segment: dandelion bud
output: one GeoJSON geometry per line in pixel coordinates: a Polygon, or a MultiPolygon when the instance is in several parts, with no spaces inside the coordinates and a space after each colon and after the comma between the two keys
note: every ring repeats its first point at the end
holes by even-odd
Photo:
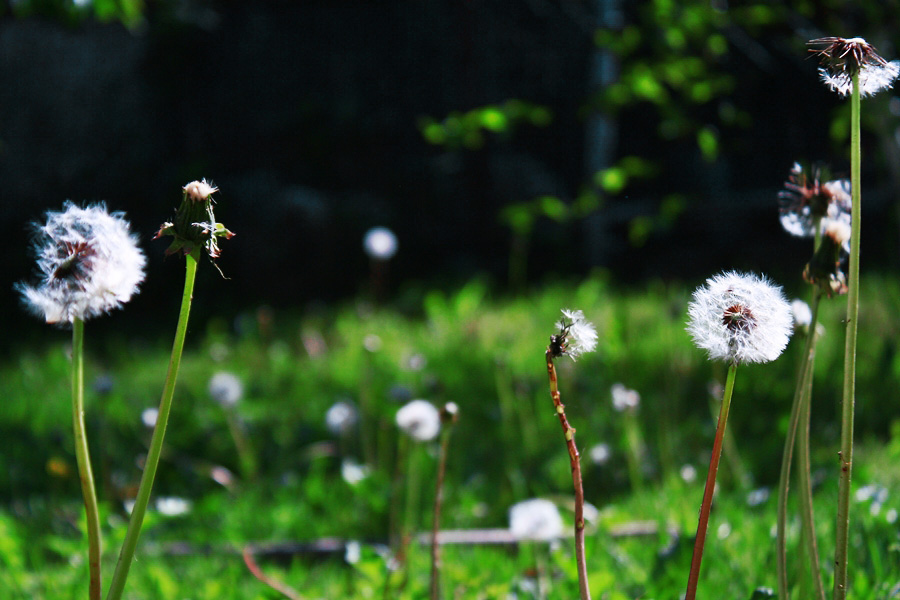
{"type": "Polygon", "coordinates": [[[230,239],[234,234],[221,223],[217,223],[214,215],[212,194],[219,190],[204,179],[189,183],[183,187],[183,199],[177,211],[173,222],[167,222],[163,224],[154,239],[171,235],[174,239],[166,251],[167,256],[181,251],[186,255],[190,254],[197,248],[203,248],[212,260],[220,255],[217,238],[230,239]]]}
{"type": "Polygon", "coordinates": [[[145,258],[121,213],[108,213],[103,204],[80,208],[67,201],[64,212],[48,212],[46,224],[36,227],[35,251],[38,257],[37,265],[42,279],[38,287],[20,284],[16,286],[31,311],[45,318],[48,323],[72,323],[76,318],[83,320],[120,307],[135,294],[144,277],[145,258]]]}

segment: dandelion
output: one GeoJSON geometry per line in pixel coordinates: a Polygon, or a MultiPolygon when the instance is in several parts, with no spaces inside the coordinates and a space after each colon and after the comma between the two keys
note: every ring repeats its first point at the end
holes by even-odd
{"type": "Polygon", "coordinates": [[[364,235],[363,246],[366,253],[370,258],[383,261],[390,260],[396,253],[398,248],[398,244],[396,236],[391,230],[385,227],[375,227],[368,230],[364,235]]]}
{"type": "Polygon", "coordinates": [[[637,408],[640,402],[640,395],[636,390],[628,389],[623,383],[616,383],[611,386],[611,392],[613,407],[618,412],[622,412],[626,410],[637,408]]]}
{"type": "Polygon", "coordinates": [[[416,399],[401,407],[396,414],[396,420],[397,426],[414,440],[422,442],[433,440],[439,434],[441,421],[439,411],[430,402],[420,399],[416,399]]]}
{"type": "Polygon", "coordinates": [[[575,499],[575,535],[576,565],[579,581],[579,591],[581,600],[590,600],[590,595],[587,571],[584,538],[584,495],[580,463],[580,456],[575,440],[575,430],[568,422],[558,388],[558,379],[553,359],[567,354],[574,360],[583,353],[593,351],[597,345],[597,332],[593,325],[586,321],[582,311],[562,309],[563,318],[557,322],[558,333],[551,336],[545,355],[551,395],[556,414],[562,427],[569,455],[575,499]]]}
{"type": "Polygon", "coordinates": [[[551,337],[550,349],[554,358],[566,354],[574,360],[583,353],[594,351],[597,345],[597,332],[592,323],[586,321],[582,310],[562,309],[563,318],[557,322],[559,333],[551,337]]]}
{"type": "Polygon", "coordinates": [[[605,443],[598,443],[590,448],[588,454],[592,462],[597,465],[602,465],[607,463],[610,459],[611,453],[609,445],[605,443]]]}
{"type": "Polygon", "coordinates": [[[817,231],[821,231],[821,221],[826,217],[845,219],[849,224],[851,207],[850,180],[843,179],[821,182],[825,178],[824,169],[820,166],[814,166],[808,173],[800,163],[794,163],[788,180],[784,185],[784,189],[778,193],[780,222],[785,230],[792,235],[799,237],[813,237],[817,231]]]}
{"type": "Polygon", "coordinates": [[[354,405],[345,401],[338,401],[331,406],[326,413],[325,420],[327,428],[332,434],[337,436],[346,434],[355,426],[358,421],[358,411],[354,405]]]}
{"type": "Polygon", "coordinates": [[[689,322],[688,329],[697,346],[707,351],[711,360],[723,360],[733,364],[769,362],[777,358],[787,345],[791,332],[792,320],[790,307],[785,300],[780,288],[773,285],[766,279],[752,274],[726,272],[708,279],[706,286],[697,289],[689,306],[689,322]]]}
{"type": "Polygon", "coordinates": [[[876,53],[876,49],[862,38],[857,37],[848,39],[837,37],[827,37],[808,41],[809,45],[825,47],[821,49],[810,49],[819,55],[822,66],[819,70],[820,77],[827,87],[845,97],[853,92],[853,76],[859,75],[859,93],[864,97],[892,87],[894,82],[900,74],[900,61],[887,61],[876,53]]]}
{"type": "Polygon", "coordinates": [[[236,406],[243,396],[243,385],[241,379],[232,373],[223,371],[214,374],[211,378],[208,385],[208,391],[212,399],[222,406],[227,408],[236,406]]]}
{"type": "Polygon", "coordinates": [[[354,460],[349,458],[343,460],[341,464],[341,476],[350,486],[355,485],[365,479],[370,473],[370,469],[365,465],[361,465],[354,460]]]}
{"type": "Polygon", "coordinates": [[[696,290],[688,309],[689,318],[688,329],[698,347],[707,351],[710,359],[727,361],[729,365],[701,507],[685,600],[695,600],[711,505],[716,485],[716,478],[734,385],[737,366],[742,363],[767,362],[774,360],[782,353],[792,332],[791,310],[780,289],[757,275],[726,272],[708,279],[705,285],[696,290]]]}
{"type": "Polygon", "coordinates": [[[192,503],[188,500],[183,498],[169,496],[171,497],[159,497],[156,501],[156,508],[159,513],[166,516],[179,516],[189,513],[192,507],[192,503]]]}
{"type": "Polygon", "coordinates": [[[103,203],[81,208],[67,201],[62,212],[48,212],[46,223],[36,227],[35,249],[42,282],[36,287],[18,283],[17,288],[31,311],[45,318],[48,323],[71,323],[76,319],[84,320],[110,311],[129,301],[144,278],[145,257],[137,245],[137,241],[122,213],[108,213],[103,203]]]}
{"type": "Polygon", "coordinates": [[[534,540],[549,541],[561,537],[563,533],[563,522],[557,506],[549,500],[540,498],[534,498],[514,504],[509,510],[509,528],[512,535],[518,540],[534,540]]]}
{"type": "Polygon", "coordinates": [[[810,326],[812,319],[812,313],[810,307],[806,302],[798,298],[793,300],[791,304],[791,310],[794,324],[796,328],[803,328],[810,326]]]}

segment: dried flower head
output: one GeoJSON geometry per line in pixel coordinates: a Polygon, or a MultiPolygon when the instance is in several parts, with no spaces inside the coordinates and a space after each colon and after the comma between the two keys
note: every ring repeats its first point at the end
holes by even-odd
{"type": "Polygon", "coordinates": [[[710,359],[720,359],[734,364],[772,361],[780,355],[786,346],[792,331],[791,309],[780,289],[765,279],[752,274],[726,272],[708,279],[705,286],[698,287],[689,306],[689,320],[687,329],[694,339],[695,344],[708,352],[710,359]]]}
{"type": "Polygon", "coordinates": [[[164,222],[154,239],[171,235],[174,239],[166,251],[167,255],[182,251],[186,256],[198,248],[203,248],[211,259],[219,258],[218,238],[230,239],[234,234],[216,220],[213,209],[214,202],[211,196],[219,190],[204,179],[189,183],[183,187],[183,197],[173,222],[164,222]]]}
{"type": "Polygon", "coordinates": [[[839,215],[845,215],[849,223],[851,206],[850,181],[846,179],[833,180],[822,183],[826,176],[824,168],[817,164],[807,171],[800,163],[794,163],[784,189],[778,193],[780,222],[787,232],[798,237],[814,237],[816,224],[821,224],[823,218],[830,215],[835,218],[839,215]]]}
{"type": "Polygon", "coordinates": [[[535,498],[515,503],[509,510],[510,531],[516,539],[533,540],[543,540],[547,541],[559,538],[563,533],[563,522],[557,507],[552,501],[540,498],[535,498]]]}
{"type": "Polygon", "coordinates": [[[597,345],[597,333],[594,325],[586,321],[582,310],[562,309],[563,318],[556,323],[560,333],[551,336],[549,349],[552,357],[556,358],[565,354],[569,356],[574,360],[583,353],[593,351],[597,345]]]}
{"type": "Polygon", "coordinates": [[[438,409],[428,401],[420,399],[411,401],[399,409],[396,415],[396,423],[401,430],[417,441],[429,441],[435,438],[440,431],[441,421],[438,409]]]}
{"type": "Polygon", "coordinates": [[[31,311],[45,318],[48,323],[71,323],[77,318],[83,320],[118,308],[135,294],[144,278],[145,257],[137,245],[137,241],[122,213],[108,213],[103,203],[81,208],[67,201],[62,212],[47,212],[45,225],[36,225],[35,249],[41,281],[37,287],[19,283],[16,287],[31,311]]]}
{"type": "Polygon", "coordinates": [[[829,88],[842,96],[846,96],[852,93],[852,80],[854,75],[859,74],[859,88],[861,96],[865,97],[891,87],[900,74],[900,61],[887,61],[878,54],[873,46],[860,37],[847,39],[838,37],[827,37],[809,41],[808,45],[825,47],[810,50],[819,56],[821,67],[819,71],[821,79],[829,88]]]}

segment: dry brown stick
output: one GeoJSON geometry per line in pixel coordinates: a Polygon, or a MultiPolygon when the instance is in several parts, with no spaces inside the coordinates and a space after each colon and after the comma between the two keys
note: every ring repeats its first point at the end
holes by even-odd
{"type": "Polygon", "coordinates": [[[245,563],[252,574],[263,583],[282,594],[287,598],[291,600],[301,600],[300,594],[288,585],[281,582],[264,574],[256,563],[253,554],[253,549],[250,545],[243,547],[242,554],[245,563]]]}

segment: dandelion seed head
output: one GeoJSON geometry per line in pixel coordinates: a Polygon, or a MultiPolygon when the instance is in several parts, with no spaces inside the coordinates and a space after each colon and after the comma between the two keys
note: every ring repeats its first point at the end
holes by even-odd
{"type": "Polygon", "coordinates": [[[47,211],[45,225],[37,226],[34,245],[41,282],[35,287],[21,283],[16,286],[29,309],[50,323],[71,323],[77,318],[82,320],[106,313],[129,301],[144,278],[145,257],[137,245],[137,241],[122,213],[108,213],[104,204],[97,204],[82,208],[66,201],[63,212],[47,211]]]}
{"type": "Polygon", "coordinates": [[[794,299],[791,304],[791,309],[794,323],[796,327],[807,327],[811,324],[812,318],[812,313],[808,304],[804,301],[800,299],[794,299]]]}
{"type": "Polygon", "coordinates": [[[345,401],[338,401],[331,406],[326,413],[325,419],[327,427],[332,434],[337,435],[341,435],[350,431],[356,424],[358,420],[358,412],[354,405],[345,401]]]}
{"type": "Polygon", "coordinates": [[[423,442],[432,440],[439,434],[441,424],[439,410],[427,400],[417,399],[411,401],[399,409],[396,414],[396,423],[399,428],[415,440],[423,442]]]}
{"type": "Polygon", "coordinates": [[[243,395],[243,384],[240,378],[234,374],[226,371],[222,371],[214,374],[209,381],[208,388],[209,393],[213,400],[225,407],[233,407],[240,401],[243,395]]]}
{"type": "Polygon", "coordinates": [[[381,260],[389,260],[396,254],[398,247],[398,243],[396,235],[389,229],[385,227],[375,227],[368,230],[364,236],[363,245],[365,251],[368,256],[374,259],[381,260]]]}
{"type": "Polygon", "coordinates": [[[509,510],[510,531],[515,538],[533,540],[553,540],[563,535],[563,523],[558,509],[554,503],[549,500],[538,498],[534,498],[514,504],[509,510]]]}
{"type": "Polygon", "coordinates": [[[610,390],[614,409],[618,412],[622,412],[631,409],[636,409],[640,402],[640,394],[635,390],[630,389],[621,383],[616,383],[611,386],[610,390]]]}
{"type": "Polygon", "coordinates": [[[687,329],[697,346],[707,351],[710,359],[727,361],[734,364],[768,362],[777,358],[785,348],[792,332],[792,320],[791,310],[780,289],[765,279],[752,274],[726,272],[708,279],[705,286],[698,287],[689,306],[689,320],[687,329]]]}
{"type": "Polygon", "coordinates": [[[860,94],[864,97],[892,87],[894,82],[900,75],[900,61],[887,61],[876,53],[875,48],[860,37],[846,39],[838,37],[829,37],[810,41],[809,45],[825,45],[821,50],[812,50],[819,55],[822,66],[819,70],[820,77],[827,87],[842,96],[851,95],[853,87],[852,83],[853,75],[858,73],[860,94]]]}

